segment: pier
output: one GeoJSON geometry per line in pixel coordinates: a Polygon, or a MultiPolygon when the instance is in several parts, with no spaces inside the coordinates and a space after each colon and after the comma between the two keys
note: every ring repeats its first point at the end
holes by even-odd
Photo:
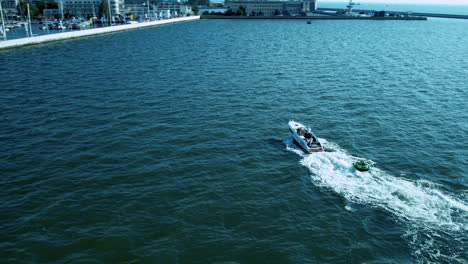
{"type": "Polygon", "coordinates": [[[175,23],[196,20],[200,19],[200,16],[192,16],[188,17],[183,17],[164,20],[160,20],[148,22],[144,22],[135,24],[129,24],[98,28],[76,31],[44,35],[25,38],[8,40],[4,41],[0,41],[0,50],[40,44],[51,42],[71,39],[91,36],[110,33],[141,28],[175,23]]]}
{"type": "MultiPolygon", "coordinates": [[[[468,15],[462,15],[448,14],[428,13],[413,12],[393,11],[386,11],[384,12],[401,15],[406,15],[408,14],[412,16],[434,17],[443,18],[464,19],[468,19],[468,15]]],[[[321,11],[345,11],[345,9],[335,8],[319,8],[316,10],[321,11]]],[[[363,13],[375,12],[375,10],[368,10],[354,9],[355,12],[365,12],[363,13]]]]}

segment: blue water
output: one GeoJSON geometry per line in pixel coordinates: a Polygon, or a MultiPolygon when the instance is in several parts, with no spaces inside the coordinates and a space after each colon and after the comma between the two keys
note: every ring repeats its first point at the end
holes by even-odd
{"type": "Polygon", "coordinates": [[[467,144],[468,20],[431,19],[426,21],[315,21],[309,26],[304,21],[270,20],[204,20],[143,29],[4,51],[0,51],[0,110],[1,170],[0,187],[0,259],[6,263],[466,263],[468,214],[467,144]],[[329,151],[309,155],[300,151],[290,137],[287,126],[290,119],[310,125],[329,151]],[[351,163],[359,157],[375,162],[371,172],[363,173],[354,170],[351,163]]]}

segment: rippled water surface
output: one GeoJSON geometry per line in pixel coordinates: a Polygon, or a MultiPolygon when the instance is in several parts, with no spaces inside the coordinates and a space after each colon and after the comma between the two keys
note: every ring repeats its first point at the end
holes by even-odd
{"type": "Polygon", "coordinates": [[[1,185],[0,192],[0,259],[6,263],[466,263],[468,217],[467,176],[468,94],[468,20],[431,19],[427,21],[315,21],[309,26],[304,21],[242,20],[203,20],[131,31],[0,52],[1,87],[0,94],[1,185]],[[327,147],[326,153],[305,154],[292,142],[286,125],[290,118],[311,126],[327,147]],[[355,172],[351,163],[360,157],[376,162],[369,173],[355,172]]]}

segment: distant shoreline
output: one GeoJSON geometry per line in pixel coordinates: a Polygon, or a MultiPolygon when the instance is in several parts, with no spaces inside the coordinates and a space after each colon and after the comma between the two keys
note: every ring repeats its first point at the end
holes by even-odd
{"type": "MultiPolygon", "coordinates": [[[[437,13],[428,13],[414,12],[410,12],[410,14],[414,16],[433,17],[445,18],[464,19],[468,19],[468,15],[445,14],[437,13]]],[[[345,9],[335,8],[319,8],[316,10],[323,11],[341,11],[345,9]]],[[[407,12],[401,11],[387,11],[385,12],[396,14],[408,14],[408,10],[407,12]]],[[[374,10],[354,9],[355,12],[366,12],[366,13],[374,11],[374,10]]]]}
{"type": "Polygon", "coordinates": [[[377,17],[369,16],[371,17],[337,16],[308,16],[231,16],[209,15],[204,15],[199,18],[202,19],[285,19],[320,20],[427,20],[427,17],[389,17],[391,16],[385,17],[377,17]]]}

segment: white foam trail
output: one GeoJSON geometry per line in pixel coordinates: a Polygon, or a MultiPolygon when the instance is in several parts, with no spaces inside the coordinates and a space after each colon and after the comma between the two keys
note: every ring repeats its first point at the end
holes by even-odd
{"type": "Polygon", "coordinates": [[[351,201],[381,207],[399,216],[412,221],[421,221],[434,225],[458,231],[467,230],[466,223],[461,222],[459,216],[468,214],[468,207],[466,203],[441,192],[435,184],[431,184],[426,181],[414,182],[406,179],[393,176],[375,167],[370,172],[361,172],[354,169],[353,164],[358,158],[351,156],[337,146],[324,143],[331,152],[322,152],[303,156],[301,163],[312,172],[312,178],[317,185],[329,188],[345,197],[351,201]]]}
{"type": "MultiPolygon", "coordinates": [[[[336,144],[331,143],[321,139],[328,151],[311,154],[307,155],[292,144],[289,144],[287,148],[301,155],[300,163],[310,170],[313,182],[318,186],[330,189],[343,196],[350,201],[384,209],[394,214],[400,221],[413,227],[420,227],[425,230],[448,232],[454,235],[453,239],[464,234],[468,229],[468,207],[467,202],[444,193],[440,190],[438,185],[426,180],[413,181],[400,177],[396,177],[374,166],[369,172],[361,172],[354,169],[353,162],[359,159],[348,154],[336,144]]],[[[438,257],[431,254],[433,258],[438,259],[438,257]]],[[[435,253],[438,249],[431,248],[435,253]]],[[[428,243],[426,238],[424,244],[428,243]]]]}

